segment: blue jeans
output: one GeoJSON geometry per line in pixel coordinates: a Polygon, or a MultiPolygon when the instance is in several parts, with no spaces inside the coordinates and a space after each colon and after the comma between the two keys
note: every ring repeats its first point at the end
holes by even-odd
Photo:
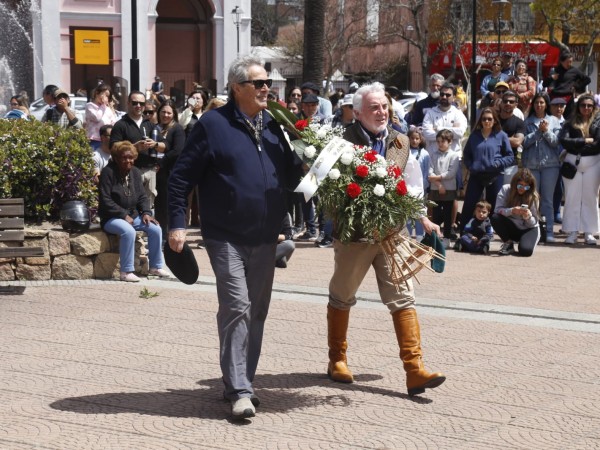
{"type": "Polygon", "coordinates": [[[461,221],[460,226],[461,232],[470,219],[472,218],[475,210],[475,206],[481,199],[485,189],[485,200],[492,205],[492,211],[494,211],[497,196],[503,184],[503,174],[499,174],[495,181],[486,186],[478,179],[477,175],[472,173],[469,178],[466,189],[463,207],[461,213],[461,221]]]}
{"type": "Polygon", "coordinates": [[[109,233],[117,235],[120,237],[119,247],[121,272],[134,272],[134,260],[136,231],[144,231],[148,236],[149,264],[150,268],[157,268],[159,269],[163,267],[162,240],[162,229],[157,225],[151,222],[147,225],[142,222],[141,216],[137,216],[131,226],[126,220],[118,218],[112,218],[108,220],[104,226],[104,230],[109,233]]]}
{"type": "Polygon", "coordinates": [[[549,168],[544,168],[540,170],[531,170],[536,180],[537,187],[540,198],[540,210],[541,216],[545,216],[548,235],[553,235],[554,215],[553,197],[559,175],[559,167],[553,167],[549,168]]]}

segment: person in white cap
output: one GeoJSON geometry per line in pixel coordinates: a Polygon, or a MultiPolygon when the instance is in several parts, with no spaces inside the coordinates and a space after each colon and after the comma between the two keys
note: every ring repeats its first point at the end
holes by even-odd
{"type": "Polygon", "coordinates": [[[354,123],[355,121],[353,109],[353,100],[354,94],[346,94],[340,102],[340,108],[336,112],[332,121],[332,127],[343,127],[345,128],[354,123]]]}

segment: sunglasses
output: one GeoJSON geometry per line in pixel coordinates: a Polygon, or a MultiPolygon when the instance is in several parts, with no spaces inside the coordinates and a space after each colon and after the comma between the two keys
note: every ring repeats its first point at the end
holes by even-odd
{"type": "Polygon", "coordinates": [[[144,113],[142,114],[147,115],[154,115],[156,111],[152,110],[146,110],[142,112],[144,113]]]}
{"type": "Polygon", "coordinates": [[[503,100],[502,102],[505,104],[515,104],[516,102],[516,100],[503,100]]]}
{"type": "Polygon", "coordinates": [[[493,92],[495,92],[495,94],[503,95],[501,94],[503,94],[508,91],[506,90],[497,90],[493,92]]]}
{"type": "Polygon", "coordinates": [[[516,188],[520,190],[524,190],[526,191],[530,190],[531,186],[527,185],[519,184],[517,184],[516,188]]]}
{"type": "Polygon", "coordinates": [[[297,97],[299,98],[303,95],[300,93],[293,93],[289,96],[292,97],[297,97]]]}
{"type": "Polygon", "coordinates": [[[440,93],[440,97],[448,98],[452,97],[453,94],[451,93],[440,93]]]}
{"type": "Polygon", "coordinates": [[[481,120],[481,122],[493,122],[494,119],[491,117],[483,117],[481,120]]]}
{"type": "Polygon", "coordinates": [[[271,88],[273,80],[272,79],[268,79],[260,80],[262,79],[258,79],[256,80],[246,80],[239,83],[242,84],[253,84],[255,89],[260,89],[265,85],[269,88],[271,88]]]}
{"type": "Polygon", "coordinates": [[[134,106],[139,106],[137,107],[143,106],[145,105],[145,101],[131,101],[131,105],[134,106]]]}
{"type": "Polygon", "coordinates": [[[588,104],[590,103],[586,104],[585,103],[580,105],[581,108],[594,108],[594,104],[588,104]]]}

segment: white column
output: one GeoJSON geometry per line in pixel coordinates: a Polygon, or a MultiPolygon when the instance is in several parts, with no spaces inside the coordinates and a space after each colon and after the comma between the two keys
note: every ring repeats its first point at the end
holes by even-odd
{"type": "Polygon", "coordinates": [[[131,41],[132,43],[131,12],[131,2],[127,1],[121,1],[121,36],[122,72],[121,77],[128,81],[128,91],[131,91],[130,76],[130,62],[132,54],[131,41]]]}
{"type": "Polygon", "coordinates": [[[34,52],[34,65],[35,97],[40,96],[44,86],[51,84],[61,86],[61,58],[70,58],[69,54],[61,55],[60,16],[58,0],[45,0],[40,2],[38,15],[33,10],[33,40],[35,49],[34,52]]]}

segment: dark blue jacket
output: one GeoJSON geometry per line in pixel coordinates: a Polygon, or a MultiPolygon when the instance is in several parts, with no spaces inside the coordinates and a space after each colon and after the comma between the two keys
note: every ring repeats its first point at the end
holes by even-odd
{"type": "Polygon", "coordinates": [[[185,219],[188,193],[198,184],[202,234],[204,238],[225,241],[241,245],[257,245],[276,242],[286,210],[284,190],[296,187],[301,175],[301,161],[289,147],[280,127],[267,112],[263,110],[263,132],[259,151],[256,144],[254,134],[250,132],[241,113],[233,101],[229,101],[225,106],[205,113],[195,125],[171,173],[168,192],[170,214],[169,229],[186,228],[185,219]]]}
{"type": "Polygon", "coordinates": [[[504,131],[492,132],[487,139],[483,137],[481,130],[477,129],[469,137],[463,151],[463,161],[466,167],[471,173],[488,174],[498,174],[503,173],[504,169],[515,164],[515,158],[507,135],[504,131]]]}

